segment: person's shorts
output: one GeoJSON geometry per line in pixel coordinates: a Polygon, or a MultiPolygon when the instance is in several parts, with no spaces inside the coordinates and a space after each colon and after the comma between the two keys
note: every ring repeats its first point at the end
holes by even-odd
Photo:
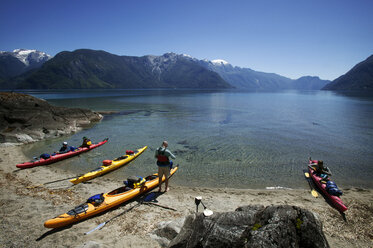
{"type": "Polygon", "coordinates": [[[170,176],[170,167],[168,166],[158,166],[158,174],[160,178],[162,178],[164,174],[167,178],[170,176]]]}

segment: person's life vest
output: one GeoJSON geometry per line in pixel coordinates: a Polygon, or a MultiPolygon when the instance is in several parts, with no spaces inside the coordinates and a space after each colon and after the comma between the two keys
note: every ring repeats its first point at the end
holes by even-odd
{"type": "Polygon", "coordinates": [[[165,154],[165,150],[167,149],[162,149],[162,147],[158,148],[158,150],[157,161],[163,163],[169,163],[169,159],[165,154]]]}

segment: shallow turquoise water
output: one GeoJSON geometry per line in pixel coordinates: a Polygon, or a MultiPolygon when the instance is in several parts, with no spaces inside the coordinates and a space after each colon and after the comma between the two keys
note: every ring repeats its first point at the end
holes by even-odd
{"type": "Polygon", "coordinates": [[[106,116],[104,120],[92,127],[71,136],[41,142],[26,146],[25,151],[30,157],[59,149],[61,142],[66,140],[73,145],[78,145],[81,141],[81,137],[86,136],[97,142],[109,136],[109,142],[103,146],[81,156],[51,165],[51,167],[70,170],[79,174],[93,169],[99,166],[102,160],[116,158],[123,154],[126,150],[149,146],[148,150],[130,165],[104,176],[120,182],[131,175],[148,175],[156,171],[154,151],[164,139],[169,141],[169,147],[178,158],[173,162],[180,164],[180,170],[171,181],[175,184],[193,186],[245,188],[261,188],[269,186],[278,186],[296,188],[308,188],[302,172],[310,156],[314,159],[322,159],[332,170],[334,180],[342,187],[351,186],[373,188],[373,138],[373,100],[372,96],[352,95],[344,95],[323,91],[251,92],[229,91],[163,90],[107,90],[102,91],[32,91],[26,92],[60,106],[89,108],[98,111],[114,110],[122,113],[117,115],[106,116]]]}

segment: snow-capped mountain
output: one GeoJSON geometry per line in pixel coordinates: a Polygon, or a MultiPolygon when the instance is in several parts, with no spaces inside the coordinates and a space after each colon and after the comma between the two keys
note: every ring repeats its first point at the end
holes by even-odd
{"type": "Polygon", "coordinates": [[[217,59],[213,60],[210,62],[217,66],[224,65],[228,65],[230,64],[226,61],[221,59],[217,59]]]}
{"type": "MultiPolygon", "coordinates": [[[[148,65],[151,69],[152,73],[157,74],[159,78],[163,71],[167,70],[167,68],[171,65],[176,63],[179,57],[184,57],[184,55],[179,55],[175,53],[167,53],[161,56],[157,56],[149,55],[144,57],[148,59],[148,65]]],[[[185,57],[188,58],[192,58],[190,57],[185,57]]]]}
{"type": "Polygon", "coordinates": [[[23,63],[27,66],[30,66],[36,63],[39,64],[39,63],[43,63],[52,58],[53,57],[43,52],[35,50],[21,49],[15,49],[13,52],[13,56],[17,58],[23,63]]]}
{"type": "Polygon", "coordinates": [[[4,51],[0,51],[0,80],[3,79],[3,80],[8,79],[14,77],[31,70],[37,68],[41,67],[45,62],[53,57],[43,52],[35,50],[23,49],[16,49],[12,52],[4,51]]]}

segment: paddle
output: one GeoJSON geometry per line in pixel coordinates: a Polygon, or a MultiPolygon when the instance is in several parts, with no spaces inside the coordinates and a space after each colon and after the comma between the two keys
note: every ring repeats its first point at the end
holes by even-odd
{"type": "Polygon", "coordinates": [[[136,207],[137,207],[142,203],[140,202],[138,203],[137,204],[133,206],[128,209],[127,209],[121,213],[113,217],[107,221],[104,222],[98,225],[98,226],[91,230],[83,234],[87,235],[91,233],[96,230],[100,229],[106,225],[108,223],[114,219],[128,212],[136,207]]]}
{"type": "Polygon", "coordinates": [[[304,170],[304,174],[307,181],[310,187],[312,196],[316,198],[317,196],[318,198],[318,194],[317,192],[314,188],[312,184],[312,182],[308,171],[306,170],[304,170]]]}
{"type": "Polygon", "coordinates": [[[201,196],[197,196],[196,198],[195,196],[196,212],[198,212],[198,205],[201,203],[204,208],[203,214],[207,217],[207,216],[211,216],[213,213],[213,211],[208,209],[207,208],[202,201],[202,197],[201,196]]]}
{"type": "Polygon", "coordinates": [[[135,205],[134,205],[128,209],[124,210],[123,212],[100,224],[91,230],[83,234],[87,235],[97,230],[102,228],[108,223],[114,219],[130,211],[136,207],[140,206],[142,203],[147,204],[151,204],[176,211],[178,210],[160,205],[151,202],[149,202],[153,200],[156,195],[156,194],[152,192],[144,197],[144,200],[140,201],[135,205]]]}
{"type": "Polygon", "coordinates": [[[201,196],[196,196],[198,197],[195,197],[196,211],[197,213],[198,211],[198,207],[201,202],[202,198],[201,196]]]}
{"type": "Polygon", "coordinates": [[[82,176],[80,175],[72,177],[71,177],[57,180],[49,182],[48,182],[41,184],[33,186],[27,186],[26,188],[30,189],[33,188],[41,187],[46,185],[59,182],[71,179],[82,176]]]}
{"type": "Polygon", "coordinates": [[[174,211],[176,211],[178,210],[167,206],[162,205],[152,202],[142,202],[142,204],[151,205],[157,206],[162,208],[174,211]]]}

